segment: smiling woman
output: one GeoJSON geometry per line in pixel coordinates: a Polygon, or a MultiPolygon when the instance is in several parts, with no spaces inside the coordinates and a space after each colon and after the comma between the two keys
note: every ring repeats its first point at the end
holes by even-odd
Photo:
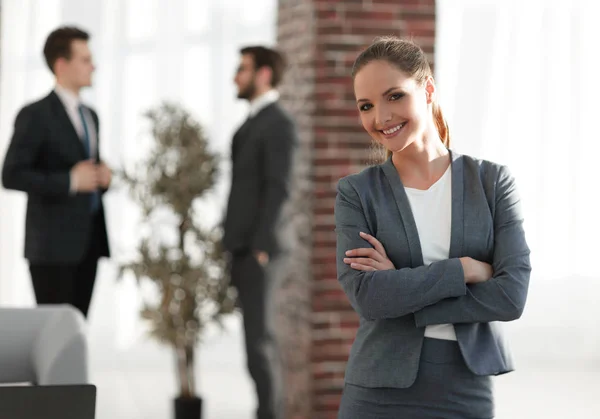
{"type": "Polygon", "coordinates": [[[355,93],[362,123],[366,131],[370,133],[374,140],[383,145],[388,151],[388,157],[395,151],[400,151],[417,137],[423,135],[426,128],[430,125],[435,127],[444,147],[450,147],[450,137],[447,123],[435,98],[436,89],[431,70],[424,53],[418,46],[410,42],[393,42],[393,39],[382,38],[380,42],[373,44],[371,48],[364,51],[356,60],[352,72],[355,83],[355,93]],[[433,118],[433,124],[428,124],[429,112],[433,118]],[[398,120],[392,120],[392,112],[397,116],[398,120]],[[392,138],[396,138],[393,143],[387,142],[392,138]],[[399,135],[403,129],[403,136],[399,135]]]}
{"type": "Polygon", "coordinates": [[[526,301],[530,274],[529,249],[525,239],[520,204],[514,181],[506,167],[454,152],[450,148],[448,127],[436,102],[436,87],[424,52],[412,42],[386,37],[377,40],[357,58],[353,70],[354,88],[363,127],[375,141],[388,151],[386,162],[339,180],[335,209],[338,278],[352,306],[362,318],[347,366],[339,419],[416,417],[421,418],[493,418],[494,406],[490,376],[510,372],[513,368],[509,351],[497,322],[514,320],[520,317],[526,301]]]}

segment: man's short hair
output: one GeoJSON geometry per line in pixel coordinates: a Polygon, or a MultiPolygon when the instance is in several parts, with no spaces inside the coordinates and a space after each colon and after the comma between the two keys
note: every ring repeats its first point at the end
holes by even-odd
{"type": "Polygon", "coordinates": [[[271,86],[276,87],[281,82],[286,65],[285,59],[281,53],[273,49],[261,46],[249,46],[241,49],[241,54],[247,54],[253,57],[256,71],[257,70],[263,67],[269,67],[272,71],[271,86]]]}
{"type": "Polygon", "coordinates": [[[43,52],[47,65],[54,74],[54,65],[59,58],[64,58],[68,60],[72,57],[71,44],[73,40],[79,40],[88,41],[90,37],[88,33],[78,28],[71,26],[63,26],[50,33],[46,40],[43,52]]]}

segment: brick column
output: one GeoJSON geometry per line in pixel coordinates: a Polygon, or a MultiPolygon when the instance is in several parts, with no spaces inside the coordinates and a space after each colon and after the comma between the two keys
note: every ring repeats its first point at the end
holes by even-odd
{"type": "MultiPolygon", "coordinates": [[[[430,0],[279,0],[278,31],[278,46],[288,57],[290,68],[282,87],[282,101],[298,122],[302,142],[300,164],[304,176],[297,176],[300,186],[296,187],[296,201],[308,217],[310,232],[303,242],[310,248],[299,256],[298,262],[306,269],[295,274],[296,288],[309,304],[299,305],[295,315],[305,319],[298,331],[307,339],[293,349],[288,345],[288,351],[303,359],[288,376],[288,390],[307,396],[304,410],[294,410],[293,419],[335,419],[341,395],[345,365],[358,325],[358,320],[336,278],[335,243],[333,211],[336,185],[340,177],[359,171],[371,160],[370,139],[359,124],[350,75],[351,66],[359,51],[379,35],[396,35],[412,39],[424,49],[432,63],[435,34],[435,1],[430,0]],[[299,365],[304,365],[302,380],[296,381],[299,365]],[[309,351],[310,357],[298,355],[303,351],[309,351]]],[[[299,232],[308,223],[298,223],[299,232]]]]}

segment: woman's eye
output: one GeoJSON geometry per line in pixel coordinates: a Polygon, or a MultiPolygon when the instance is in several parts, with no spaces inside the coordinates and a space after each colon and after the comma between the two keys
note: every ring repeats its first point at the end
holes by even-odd
{"type": "Polygon", "coordinates": [[[370,104],[365,104],[361,106],[360,106],[359,110],[363,112],[368,110],[372,108],[372,105],[370,104]]]}
{"type": "Polygon", "coordinates": [[[395,101],[400,99],[405,95],[402,93],[397,93],[390,95],[390,101],[395,101]]]}

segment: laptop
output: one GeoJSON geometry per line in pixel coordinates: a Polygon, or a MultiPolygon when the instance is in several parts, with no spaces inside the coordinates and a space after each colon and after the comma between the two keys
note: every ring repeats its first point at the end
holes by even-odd
{"type": "Polygon", "coordinates": [[[95,419],[96,391],[96,385],[87,384],[83,385],[66,385],[0,386],[0,418],[5,419],[95,419]]]}

